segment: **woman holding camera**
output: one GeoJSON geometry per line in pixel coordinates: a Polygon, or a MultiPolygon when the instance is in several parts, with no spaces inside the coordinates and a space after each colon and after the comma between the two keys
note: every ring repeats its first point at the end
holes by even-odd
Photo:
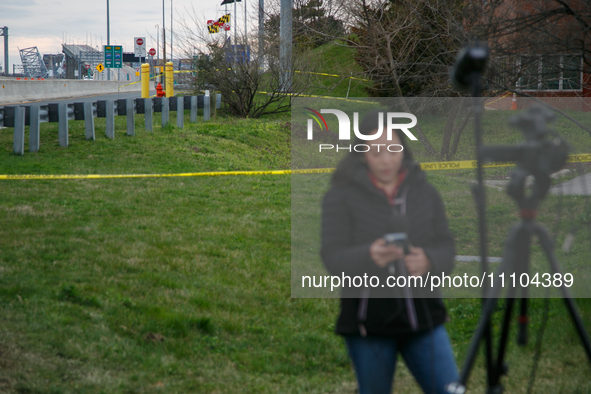
{"type": "Polygon", "coordinates": [[[338,165],[322,204],[322,241],[321,256],[326,268],[333,275],[378,277],[380,285],[360,288],[342,287],[340,313],[336,326],[337,333],[344,336],[347,348],[355,368],[360,394],[391,393],[398,352],[400,353],[409,369],[425,393],[445,393],[445,385],[458,380],[457,368],[449,339],[443,324],[448,318],[440,293],[424,293],[430,288],[396,287],[394,279],[400,276],[421,276],[451,273],[455,256],[454,239],[448,227],[443,204],[435,188],[427,182],[425,174],[414,160],[401,130],[395,130],[388,141],[382,115],[375,111],[366,116],[359,127],[361,133],[367,135],[382,134],[372,141],[355,141],[370,147],[367,152],[350,152],[338,165]],[[385,234],[406,233],[407,245],[387,242],[385,234]]]}

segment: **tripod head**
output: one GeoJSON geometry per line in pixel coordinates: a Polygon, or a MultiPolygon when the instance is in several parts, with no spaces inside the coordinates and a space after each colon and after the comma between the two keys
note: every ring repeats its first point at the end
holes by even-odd
{"type": "Polygon", "coordinates": [[[516,145],[483,146],[479,152],[482,161],[513,161],[518,165],[513,172],[507,191],[509,196],[513,198],[521,209],[535,210],[547,193],[550,186],[550,175],[564,166],[568,156],[569,146],[565,140],[548,127],[547,123],[555,119],[554,113],[545,107],[535,106],[512,118],[510,124],[520,129],[526,140],[516,145]],[[525,189],[527,175],[533,175],[534,181],[532,192],[526,196],[525,189]]]}

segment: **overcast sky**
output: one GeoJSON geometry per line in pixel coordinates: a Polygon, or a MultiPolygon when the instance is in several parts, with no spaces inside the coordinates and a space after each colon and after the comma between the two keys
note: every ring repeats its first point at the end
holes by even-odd
{"type": "MultiPolygon", "coordinates": [[[[10,72],[13,64],[21,64],[18,48],[38,47],[41,54],[60,53],[63,37],[68,36],[68,43],[88,44],[97,45],[106,44],[107,28],[107,0],[0,0],[0,26],[8,26],[9,38],[9,54],[10,72]]],[[[111,44],[124,45],[124,52],[133,52],[133,37],[146,37],[147,49],[156,47],[156,24],[162,26],[162,0],[109,0],[110,14],[111,44]]],[[[223,0],[172,0],[174,12],[173,31],[179,24],[179,20],[194,8],[198,17],[203,19],[203,24],[209,19],[217,19],[223,15],[224,6],[220,5],[223,0]]],[[[171,0],[164,0],[166,20],[167,42],[169,42],[171,0]]],[[[238,25],[243,26],[243,3],[237,3],[238,25]]],[[[249,12],[254,5],[258,6],[258,0],[246,0],[249,12]]],[[[0,56],[0,62],[4,65],[4,51],[2,42],[0,56]]],[[[249,25],[256,24],[256,20],[249,20],[249,25]]],[[[233,9],[233,5],[227,8],[233,9]]]]}

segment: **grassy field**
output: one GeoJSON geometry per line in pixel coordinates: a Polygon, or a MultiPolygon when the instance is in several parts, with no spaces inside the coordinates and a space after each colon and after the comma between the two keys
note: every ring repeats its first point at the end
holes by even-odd
{"type": "MultiPolygon", "coordinates": [[[[290,295],[292,191],[290,176],[252,176],[88,180],[0,181],[0,393],[246,393],[275,392],[355,393],[355,380],[342,340],[333,333],[338,299],[293,299],[290,295]]],[[[155,127],[154,133],[144,132],[138,115],[136,137],[125,137],[123,118],[117,118],[117,138],[108,141],[102,133],[104,125],[97,119],[97,141],[85,141],[82,121],[70,123],[70,148],[58,148],[56,125],[42,124],[41,153],[12,156],[12,129],[0,129],[0,174],[130,174],[290,168],[290,143],[289,116],[247,121],[221,117],[214,121],[180,129],[155,127]]],[[[534,392],[591,393],[590,368],[560,299],[549,300],[549,315],[534,392]]],[[[460,254],[477,254],[477,234],[474,208],[469,191],[470,171],[428,174],[442,195],[460,254]]],[[[579,224],[577,252],[589,261],[588,231],[587,198],[549,198],[544,204],[540,219],[553,229],[556,212],[562,209],[556,232],[560,241],[575,222],[579,224]]],[[[520,349],[512,339],[507,356],[511,372],[505,380],[508,393],[525,393],[534,354],[534,335],[540,327],[545,300],[531,300],[531,343],[520,349]]],[[[479,316],[479,299],[447,299],[451,322],[447,325],[460,366],[479,316]]],[[[500,254],[507,227],[517,219],[512,202],[501,192],[491,191],[488,197],[491,255],[500,254]]],[[[396,375],[396,392],[419,392],[411,376],[401,363],[396,375]]],[[[480,357],[469,381],[476,393],[484,392],[485,375],[480,357]]],[[[579,298],[578,304],[586,326],[591,327],[591,300],[579,298]]],[[[489,172],[494,177],[506,175],[507,169],[489,172]]],[[[471,143],[467,137],[461,149],[467,153],[471,143]]],[[[425,131],[436,141],[436,127],[425,131]]],[[[502,314],[495,314],[495,334],[502,314]]],[[[500,130],[497,142],[508,142],[500,130]]]]}
{"type": "Polygon", "coordinates": [[[371,86],[371,82],[365,81],[366,77],[361,68],[354,60],[355,49],[346,46],[344,42],[334,42],[324,45],[313,50],[309,54],[311,62],[311,71],[319,73],[331,74],[333,76],[321,75],[310,75],[310,90],[307,94],[319,95],[337,97],[367,97],[366,86],[371,86]]]}

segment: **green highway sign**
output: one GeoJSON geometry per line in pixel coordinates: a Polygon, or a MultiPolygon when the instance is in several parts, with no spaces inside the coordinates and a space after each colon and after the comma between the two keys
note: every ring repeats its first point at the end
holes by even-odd
{"type": "Polygon", "coordinates": [[[123,50],[122,46],[118,45],[104,45],[104,68],[122,68],[122,54],[123,50]]]}

